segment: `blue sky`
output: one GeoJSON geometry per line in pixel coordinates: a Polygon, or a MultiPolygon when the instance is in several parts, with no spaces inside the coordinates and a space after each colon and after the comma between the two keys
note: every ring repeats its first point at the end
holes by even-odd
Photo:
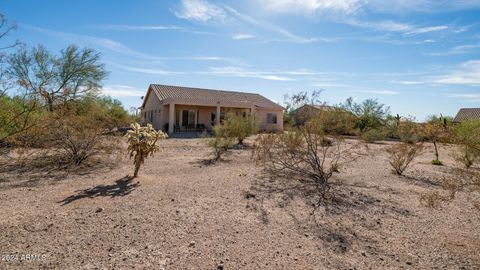
{"type": "Polygon", "coordinates": [[[323,97],[329,104],[336,104],[351,96],[358,100],[374,98],[391,106],[392,113],[415,116],[419,121],[432,114],[454,115],[460,107],[480,107],[480,0],[390,0],[255,0],[233,1],[194,0],[164,1],[142,0],[92,0],[74,1],[52,0],[0,0],[0,12],[18,23],[18,29],[10,38],[17,38],[30,46],[42,44],[55,52],[72,43],[95,48],[102,52],[104,61],[110,73],[104,84],[104,92],[121,100],[127,108],[141,105],[141,97],[150,83],[168,84],[240,91],[257,92],[281,103],[285,94],[298,91],[324,89],[323,97]]]}

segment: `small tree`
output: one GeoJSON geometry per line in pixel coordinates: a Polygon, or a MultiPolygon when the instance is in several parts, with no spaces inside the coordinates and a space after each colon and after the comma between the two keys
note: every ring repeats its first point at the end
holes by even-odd
{"type": "Polygon", "coordinates": [[[131,124],[132,131],[130,129],[127,133],[128,150],[130,154],[131,159],[133,156],[135,166],[133,178],[137,178],[140,167],[148,156],[154,156],[152,155],[160,149],[157,144],[157,141],[166,139],[167,135],[161,131],[157,131],[153,128],[151,124],[147,124],[145,127],[141,127],[138,123],[131,124]]]}
{"type": "Polygon", "coordinates": [[[72,45],[61,51],[59,56],[53,55],[43,47],[39,46],[29,51],[22,49],[8,58],[9,67],[7,72],[10,78],[18,83],[19,89],[27,93],[33,98],[37,100],[41,100],[44,105],[46,105],[49,111],[53,111],[58,105],[62,105],[69,101],[78,99],[86,95],[96,93],[101,86],[101,82],[107,75],[103,64],[99,63],[101,54],[90,48],[81,49],[76,46],[72,45]]]}
{"type": "Polygon", "coordinates": [[[222,128],[224,132],[222,132],[224,137],[233,138],[237,139],[239,145],[243,145],[244,139],[256,132],[256,124],[253,116],[249,115],[241,116],[232,113],[228,114],[226,120],[225,120],[222,128]]]}
{"type": "Polygon", "coordinates": [[[207,137],[207,142],[209,146],[213,148],[213,152],[214,156],[212,163],[217,161],[221,159],[222,155],[224,154],[232,147],[233,143],[233,138],[230,137],[225,135],[225,129],[223,125],[218,125],[214,127],[214,134],[213,138],[207,137]]]}
{"type": "Polygon", "coordinates": [[[446,121],[445,124],[442,117],[439,118],[435,116],[431,116],[429,121],[423,126],[422,133],[423,137],[432,143],[434,147],[435,155],[435,159],[431,161],[433,165],[443,165],[439,158],[438,144],[447,137],[447,131],[446,121]]]}
{"type": "Polygon", "coordinates": [[[360,103],[355,102],[351,97],[346,100],[346,102],[338,106],[352,113],[357,117],[356,128],[362,133],[370,129],[378,129],[384,126],[387,117],[390,111],[389,107],[385,105],[380,103],[375,99],[367,99],[360,103]]]}
{"type": "Polygon", "coordinates": [[[408,143],[402,142],[404,143],[400,143],[393,145],[386,151],[390,154],[389,163],[392,167],[394,173],[398,175],[402,175],[403,173],[415,158],[420,154],[423,147],[421,143],[408,143]]]}

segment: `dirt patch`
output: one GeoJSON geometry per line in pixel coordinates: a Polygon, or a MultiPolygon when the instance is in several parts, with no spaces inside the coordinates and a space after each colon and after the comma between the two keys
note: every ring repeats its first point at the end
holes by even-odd
{"type": "MultiPolygon", "coordinates": [[[[419,196],[429,190],[438,189],[438,179],[453,162],[444,148],[441,153],[445,166],[428,165],[433,156],[430,147],[401,178],[390,173],[385,149],[390,143],[369,145],[368,154],[341,170],[335,178],[338,182],[335,207],[322,208],[312,211],[311,198],[291,182],[268,179],[250,160],[250,150],[235,149],[221,162],[206,165],[201,162],[211,158],[211,151],[201,139],[170,139],[161,143],[161,151],[147,161],[140,171],[141,177],[135,180],[126,176],[133,173],[133,166],[128,159],[120,160],[113,169],[102,169],[85,175],[69,174],[58,181],[37,181],[31,185],[13,186],[15,173],[4,171],[0,176],[9,179],[9,186],[0,187],[0,252],[3,259],[8,255],[45,255],[37,260],[0,261],[0,269],[36,268],[55,269],[149,269],[402,269],[479,269],[480,213],[470,205],[464,193],[452,203],[439,210],[431,210],[420,205],[419,196]]],[[[28,173],[23,171],[18,180],[28,181],[28,173]]]]}

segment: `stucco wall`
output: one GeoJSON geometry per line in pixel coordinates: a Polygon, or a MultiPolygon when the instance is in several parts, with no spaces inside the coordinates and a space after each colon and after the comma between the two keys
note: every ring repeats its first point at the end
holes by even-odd
{"type": "Polygon", "coordinates": [[[141,117],[142,123],[148,123],[152,124],[154,128],[158,130],[162,128],[162,107],[158,98],[155,97],[153,92],[150,92],[149,97],[144,97],[146,98],[146,102],[144,107],[142,111],[141,112],[141,117]],[[147,117],[145,117],[145,112],[146,114],[147,117]],[[151,115],[152,117],[149,116],[151,115]]]}
{"type": "Polygon", "coordinates": [[[255,114],[256,114],[256,118],[260,132],[265,131],[283,131],[283,112],[282,110],[262,109],[256,109],[255,114]],[[271,124],[267,123],[267,114],[270,113],[275,113],[277,116],[277,124],[271,124]]]}

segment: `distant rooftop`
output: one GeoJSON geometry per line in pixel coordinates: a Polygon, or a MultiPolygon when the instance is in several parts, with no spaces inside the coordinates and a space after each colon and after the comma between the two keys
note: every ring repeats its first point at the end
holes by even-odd
{"type": "Polygon", "coordinates": [[[480,108],[461,108],[455,117],[453,121],[456,122],[462,122],[472,120],[480,120],[480,108]]]}

